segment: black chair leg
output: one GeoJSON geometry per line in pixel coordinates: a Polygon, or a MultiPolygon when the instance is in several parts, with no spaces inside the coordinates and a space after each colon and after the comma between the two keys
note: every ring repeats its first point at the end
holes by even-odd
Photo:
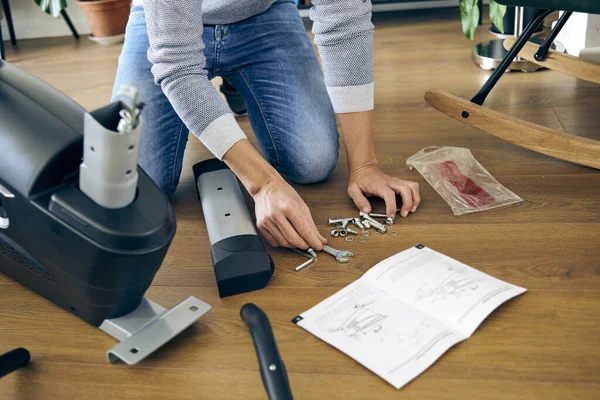
{"type": "Polygon", "coordinates": [[[66,11],[67,10],[62,9],[60,13],[64,19],[72,33],[72,34],[75,39],[79,39],[79,35],[77,31],[69,17],[66,11]]]}
{"type": "Polygon", "coordinates": [[[12,15],[10,7],[9,0],[2,0],[2,3],[7,22],[9,33],[12,46],[16,46],[17,44],[12,17],[12,15]]]}
{"type": "Polygon", "coordinates": [[[5,56],[4,45],[1,28],[1,23],[0,26],[0,60],[5,60],[5,56]]]}
{"type": "Polygon", "coordinates": [[[527,26],[499,65],[488,79],[481,89],[470,101],[479,105],[483,105],[484,101],[498,81],[533,34],[542,23],[546,17],[555,10],[539,10],[531,21],[527,26]]]}
{"type": "Polygon", "coordinates": [[[548,36],[539,48],[534,57],[538,61],[543,61],[545,58],[552,44],[572,14],[572,12],[564,12],[558,21],[556,25],[552,30],[548,36]]]}

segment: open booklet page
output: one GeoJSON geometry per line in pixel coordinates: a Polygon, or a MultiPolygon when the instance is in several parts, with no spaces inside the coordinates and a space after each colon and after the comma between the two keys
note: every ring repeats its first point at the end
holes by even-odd
{"type": "Polygon", "coordinates": [[[376,265],[358,280],[294,319],[298,325],[351,357],[399,389],[424,371],[453,345],[469,337],[486,316],[502,303],[526,290],[499,280],[425,247],[419,245],[389,258],[376,265]]]}

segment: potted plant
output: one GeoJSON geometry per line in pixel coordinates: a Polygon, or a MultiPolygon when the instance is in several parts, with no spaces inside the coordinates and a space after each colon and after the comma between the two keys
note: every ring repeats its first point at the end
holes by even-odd
{"type": "MultiPolygon", "coordinates": [[[[92,32],[92,38],[103,44],[112,43],[120,40],[125,32],[131,6],[131,0],[76,0],[86,16],[92,32]]],[[[34,0],[40,7],[43,11],[56,17],[60,15],[61,11],[67,7],[67,0],[34,0]]]]}
{"type": "Polygon", "coordinates": [[[93,37],[97,39],[124,35],[131,7],[131,0],[77,0],[77,2],[85,14],[91,28],[93,37]]]}
{"type": "MultiPolygon", "coordinates": [[[[474,33],[480,22],[480,15],[479,0],[459,0],[459,6],[462,25],[462,29],[466,37],[472,40],[474,37],[474,33]]],[[[506,12],[506,6],[498,4],[493,0],[489,0],[489,16],[490,20],[498,29],[502,33],[504,33],[504,26],[503,19],[506,12]]]]}

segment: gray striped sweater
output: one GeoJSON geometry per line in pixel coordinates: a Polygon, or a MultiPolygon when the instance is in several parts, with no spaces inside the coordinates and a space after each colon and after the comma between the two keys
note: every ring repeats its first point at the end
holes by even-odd
{"type": "MultiPolygon", "coordinates": [[[[134,5],[143,5],[150,44],[148,57],[152,64],[152,72],[155,79],[184,123],[217,158],[221,159],[230,147],[238,141],[246,137],[225,103],[209,81],[205,69],[204,45],[202,39],[202,24],[225,24],[238,22],[267,10],[275,0],[134,0],[134,5]]],[[[366,111],[373,108],[373,81],[371,0],[313,0],[309,15],[313,22],[313,31],[322,61],[326,85],[335,111],[339,113],[366,111]]]]}

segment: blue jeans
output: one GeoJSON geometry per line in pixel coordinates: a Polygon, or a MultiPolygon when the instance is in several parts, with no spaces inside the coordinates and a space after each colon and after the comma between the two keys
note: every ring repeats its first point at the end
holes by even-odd
{"type": "MultiPolygon", "coordinates": [[[[267,161],[287,179],[302,184],[318,182],[328,177],[338,163],[339,137],[334,113],[315,52],[293,0],[279,0],[263,13],[237,23],[204,27],[203,38],[205,44],[206,68],[210,79],[219,75],[232,84],[245,100],[252,129],[267,161]]],[[[121,84],[134,85],[140,92],[140,101],[145,102],[139,164],[169,197],[173,195],[179,182],[188,135],[188,131],[159,86],[155,84],[147,54],[149,44],[143,7],[134,7],[129,19],[113,92],[113,100],[121,84]]]]}

